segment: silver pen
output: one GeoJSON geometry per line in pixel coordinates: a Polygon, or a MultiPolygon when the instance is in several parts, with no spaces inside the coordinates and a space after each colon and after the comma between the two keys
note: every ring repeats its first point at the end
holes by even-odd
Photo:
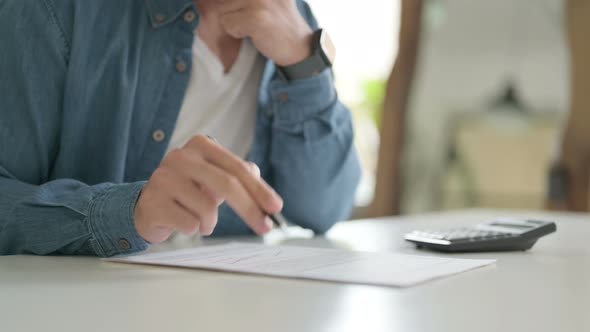
{"type": "Polygon", "coordinates": [[[272,214],[269,215],[269,217],[275,225],[279,227],[282,231],[286,232],[288,225],[287,219],[279,212],[278,213],[272,214]]]}
{"type": "MultiPolygon", "coordinates": [[[[277,226],[284,232],[286,232],[288,225],[287,219],[279,212],[274,214],[269,214],[269,216],[273,223],[277,226]]],[[[208,138],[219,144],[218,140],[214,137],[209,135],[207,135],[208,138]]]]}

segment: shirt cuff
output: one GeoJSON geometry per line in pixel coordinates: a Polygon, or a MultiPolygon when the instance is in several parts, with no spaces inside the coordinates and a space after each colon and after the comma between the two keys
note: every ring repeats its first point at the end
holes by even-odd
{"type": "Polygon", "coordinates": [[[290,125],[301,123],[314,117],[319,113],[327,109],[337,101],[337,94],[334,85],[333,75],[331,69],[327,69],[318,75],[304,79],[287,82],[277,77],[270,83],[270,89],[272,101],[275,106],[273,109],[273,115],[279,124],[290,125]]]}
{"type": "Polygon", "coordinates": [[[145,182],[137,182],[135,183],[114,185],[98,195],[92,202],[90,208],[88,218],[90,230],[98,245],[96,249],[98,255],[105,257],[121,254],[129,254],[145,250],[149,247],[149,244],[140,236],[135,228],[134,221],[134,212],[135,206],[145,182]]]}

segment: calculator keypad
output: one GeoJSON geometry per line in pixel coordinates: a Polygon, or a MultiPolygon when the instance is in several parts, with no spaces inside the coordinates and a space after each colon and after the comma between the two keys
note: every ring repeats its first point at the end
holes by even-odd
{"type": "Polygon", "coordinates": [[[447,240],[452,242],[471,241],[475,241],[497,239],[513,237],[514,235],[510,233],[502,232],[481,230],[470,228],[457,228],[459,229],[439,230],[428,230],[415,232],[415,234],[421,237],[442,240],[447,240]]]}
{"type": "Polygon", "coordinates": [[[498,219],[492,222],[470,226],[451,228],[415,230],[404,235],[405,240],[416,244],[417,248],[422,248],[446,252],[479,252],[528,250],[533,246],[540,237],[557,231],[555,222],[536,222],[528,220],[504,219],[498,219]]]}

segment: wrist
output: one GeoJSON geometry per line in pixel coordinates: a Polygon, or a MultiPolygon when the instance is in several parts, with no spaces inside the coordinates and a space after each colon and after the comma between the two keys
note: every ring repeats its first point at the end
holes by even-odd
{"type": "Polygon", "coordinates": [[[311,46],[311,54],[299,62],[290,65],[284,66],[279,65],[277,69],[280,77],[285,81],[289,82],[291,81],[309,78],[318,75],[331,67],[335,56],[335,49],[327,33],[322,29],[317,29],[312,35],[311,46]]]}
{"type": "Polygon", "coordinates": [[[301,31],[291,38],[289,38],[289,47],[285,48],[289,50],[287,54],[283,59],[279,59],[275,60],[275,64],[282,67],[293,65],[303,61],[308,58],[313,54],[313,31],[306,24],[305,28],[300,29],[301,31]]]}
{"type": "Polygon", "coordinates": [[[97,255],[104,256],[112,256],[118,254],[127,254],[144,250],[149,246],[138,233],[134,223],[134,210],[137,199],[145,183],[146,182],[137,182],[133,183],[112,185],[105,185],[105,189],[96,196],[91,203],[87,218],[90,230],[98,245],[97,255]]]}

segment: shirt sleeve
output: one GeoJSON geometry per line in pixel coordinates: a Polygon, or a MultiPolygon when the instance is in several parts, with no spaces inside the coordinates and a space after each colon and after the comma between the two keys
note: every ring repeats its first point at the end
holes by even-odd
{"type": "MultiPolygon", "coordinates": [[[[326,69],[317,76],[288,82],[280,79],[277,74],[269,86],[272,112],[270,160],[271,166],[271,182],[284,199],[284,215],[291,221],[303,227],[311,229],[317,233],[324,233],[336,222],[348,218],[354,206],[354,199],[361,172],[360,165],[354,143],[354,133],[351,114],[348,108],[341,103],[336,92],[332,69],[326,69]]],[[[318,24],[309,7],[304,1],[297,1],[300,11],[313,29],[318,29],[318,24]]]]}
{"type": "Polygon", "coordinates": [[[127,184],[104,184],[89,186],[71,179],[62,179],[49,182],[39,186],[32,185],[2,176],[4,172],[0,171],[0,253],[4,255],[17,254],[31,254],[44,255],[53,254],[111,256],[119,254],[128,254],[145,250],[149,245],[137,232],[134,226],[134,206],[143,186],[143,182],[127,184]]]}
{"type": "Polygon", "coordinates": [[[338,99],[331,70],[326,70],[319,75],[308,79],[285,82],[277,78],[269,85],[273,108],[271,152],[272,182],[275,188],[284,198],[284,214],[289,220],[318,233],[324,233],[336,222],[348,217],[354,205],[355,192],[360,178],[360,166],[353,140],[354,133],[350,111],[338,99]]]}
{"type": "Polygon", "coordinates": [[[57,19],[50,1],[15,1],[3,2],[0,6],[0,41],[3,46],[0,52],[0,89],[2,96],[0,106],[0,255],[17,254],[59,254],[107,256],[136,252],[146,249],[148,245],[137,233],[134,226],[134,207],[144,183],[88,185],[72,179],[51,179],[52,164],[59,152],[59,137],[62,102],[69,47],[69,42],[64,28],[57,19]]]}

